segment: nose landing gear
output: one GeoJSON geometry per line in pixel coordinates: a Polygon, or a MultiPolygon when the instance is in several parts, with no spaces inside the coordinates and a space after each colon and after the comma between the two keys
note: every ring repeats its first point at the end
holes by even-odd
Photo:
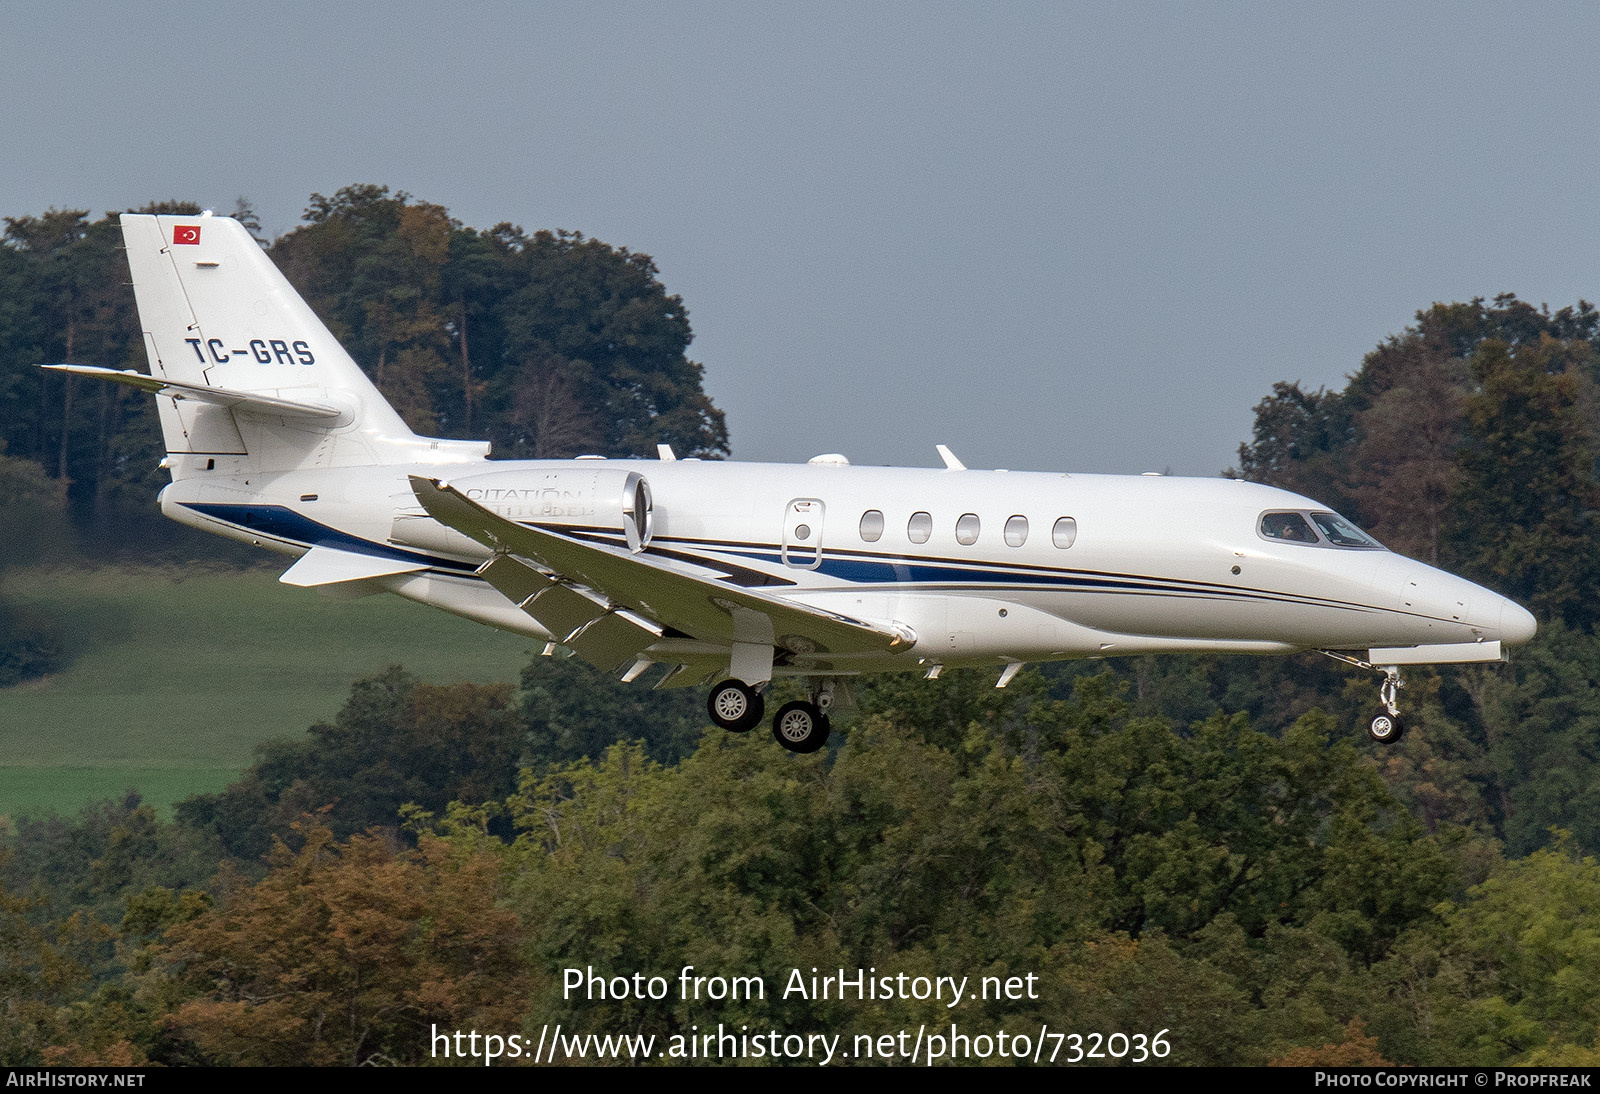
{"type": "Polygon", "coordinates": [[[1398,665],[1379,666],[1338,651],[1320,650],[1327,656],[1360,668],[1381,671],[1385,676],[1380,688],[1381,709],[1367,723],[1367,735],[1375,742],[1386,745],[1394,744],[1403,736],[1404,722],[1400,715],[1397,696],[1398,690],[1405,686],[1398,665]]]}
{"type": "Polygon", "coordinates": [[[1400,739],[1404,731],[1404,724],[1398,712],[1397,690],[1405,685],[1397,666],[1385,666],[1382,671],[1386,674],[1384,681],[1380,686],[1380,697],[1383,707],[1368,723],[1368,734],[1371,739],[1381,744],[1392,744],[1400,739]]]}

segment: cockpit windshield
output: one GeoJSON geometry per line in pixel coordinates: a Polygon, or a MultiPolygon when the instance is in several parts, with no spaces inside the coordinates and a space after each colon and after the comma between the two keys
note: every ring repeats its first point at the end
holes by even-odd
{"type": "Polygon", "coordinates": [[[1343,517],[1329,511],[1269,511],[1260,516],[1258,527],[1259,534],[1265,539],[1326,547],[1350,549],[1383,549],[1382,545],[1343,517]]]}
{"type": "Polygon", "coordinates": [[[1381,548],[1381,545],[1349,521],[1332,512],[1313,512],[1309,516],[1327,540],[1337,547],[1372,549],[1381,548]]]}

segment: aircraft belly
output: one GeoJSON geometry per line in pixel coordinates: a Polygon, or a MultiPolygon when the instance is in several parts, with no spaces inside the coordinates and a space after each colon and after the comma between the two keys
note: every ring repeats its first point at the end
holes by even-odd
{"type": "Polygon", "coordinates": [[[982,596],[815,590],[793,597],[823,609],[910,626],[917,635],[917,643],[900,661],[926,661],[944,664],[990,663],[996,658],[1023,660],[1051,660],[1092,655],[1111,636],[1017,601],[982,596]]]}
{"type": "Polygon", "coordinates": [[[524,612],[484,581],[467,577],[450,577],[434,574],[376,578],[376,582],[397,595],[500,629],[533,637],[547,641],[554,640],[552,635],[533,618],[524,612]]]}

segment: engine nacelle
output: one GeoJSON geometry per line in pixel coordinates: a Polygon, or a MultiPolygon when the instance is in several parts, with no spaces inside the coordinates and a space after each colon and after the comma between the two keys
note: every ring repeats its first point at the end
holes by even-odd
{"type": "MultiPolygon", "coordinates": [[[[511,470],[449,478],[450,483],[469,498],[511,521],[542,524],[570,530],[621,532],[631,550],[640,552],[649,544],[653,531],[653,497],[647,480],[638,472],[606,468],[602,461],[576,461],[572,464],[543,471],[511,470]]],[[[443,541],[451,531],[429,518],[403,515],[397,518],[391,540],[417,546],[452,549],[443,541]]]]}

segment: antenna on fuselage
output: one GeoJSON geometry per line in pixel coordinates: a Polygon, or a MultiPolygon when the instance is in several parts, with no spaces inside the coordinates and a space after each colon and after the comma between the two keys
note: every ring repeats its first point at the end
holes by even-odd
{"type": "Polygon", "coordinates": [[[958,459],[945,444],[936,444],[936,450],[948,470],[957,471],[967,470],[966,466],[958,459]]]}

